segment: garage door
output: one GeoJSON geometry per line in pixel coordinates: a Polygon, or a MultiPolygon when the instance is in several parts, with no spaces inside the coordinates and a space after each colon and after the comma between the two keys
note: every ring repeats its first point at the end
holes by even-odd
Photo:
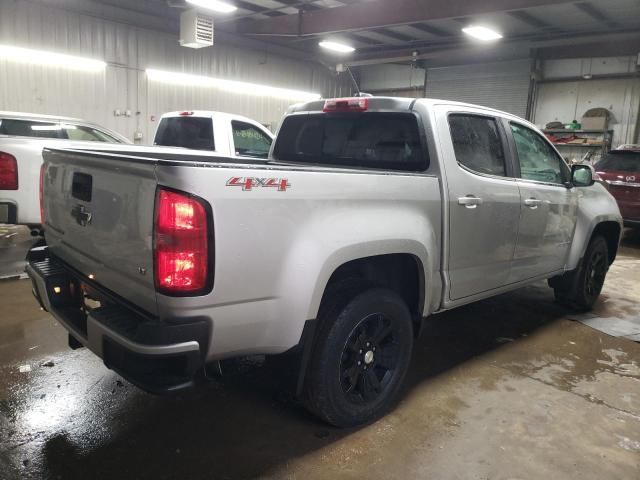
{"type": "Polygon", "coordinates": [[[525,118],[529,87],[530,69],[529,60],[517,60],[519,61],[492,63],[436,68],[429,68],[427,74],[427,86],[426,97],[466,102],[499,109],[525,118]]]}

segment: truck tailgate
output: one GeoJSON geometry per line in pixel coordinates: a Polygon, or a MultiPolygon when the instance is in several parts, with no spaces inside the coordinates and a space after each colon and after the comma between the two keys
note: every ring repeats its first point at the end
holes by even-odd
{"type": "Polygon", "coordinates": [[[132,159],[96,152],[44,149],[43,193],[45,217],[44,221],[45,235],[51,253],[97,283],[137,305],[153,315],[157,314],[153,269],[153,224],[156,183],[155,169],[157,163],[151,159],[132,159]]]}

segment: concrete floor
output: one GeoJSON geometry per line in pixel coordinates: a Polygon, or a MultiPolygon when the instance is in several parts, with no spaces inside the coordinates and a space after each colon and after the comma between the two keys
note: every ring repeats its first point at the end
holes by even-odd
{"type": "Polygon", "coordinates": [[[31,247],[38,239],[31,235],[31,231],[27,226],[23,226],[0,224],[0,279],[9,278],[19,276],[24,274],[24,261],[28,251],[31,247]]]}
{"type": "MultiPolygon", "coordinates": [[[[65,333],[31,298],[29,281],[10,280],[0,285],[0,478],[183,479],[296,478],[409,479],[640,479],[640,344],[608,336],[565,318],[569,312],[553,303],[552,292],[544,283],[433,317],[418,344],[402,400],[394,411],[374,424],[355,430],[336,430],[318,422],[278,390],[279,375],[256,363],[241,364],[227,377],[174,396],[160,397],[145,394],[121,379],[86,350],[69,351],[65,333]]],[[[596,311],[605,316],[640,315],[640,233],[628,234],[618,262],[612,268],[596,311]]]]}

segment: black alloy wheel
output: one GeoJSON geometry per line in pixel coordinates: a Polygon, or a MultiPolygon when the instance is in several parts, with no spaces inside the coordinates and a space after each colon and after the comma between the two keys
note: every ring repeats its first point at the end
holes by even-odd
{"type": "Polygon", "coordinates": [[[391,320],[381,313],[375,313],[364,318],[354,328],[345,345],[340,362],[340,375],[343,391],[349,400],[354,403],[367,403],[375,400],[388,386],[396,368],[398,343],[394,337],[394,328],[391,320]]]}

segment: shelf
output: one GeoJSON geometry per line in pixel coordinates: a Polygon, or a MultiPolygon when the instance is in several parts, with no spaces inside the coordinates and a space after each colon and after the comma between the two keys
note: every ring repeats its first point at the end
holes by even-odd
{"type": "Polygon", "coordinates": [[[614,130],[582,130],[562,129],[546,129],[541,131],[545,133],[551,133],[549,134],[558,133],[572,133],[593,134],[599,134],[608,133],[612,134],[614,130]]]}

